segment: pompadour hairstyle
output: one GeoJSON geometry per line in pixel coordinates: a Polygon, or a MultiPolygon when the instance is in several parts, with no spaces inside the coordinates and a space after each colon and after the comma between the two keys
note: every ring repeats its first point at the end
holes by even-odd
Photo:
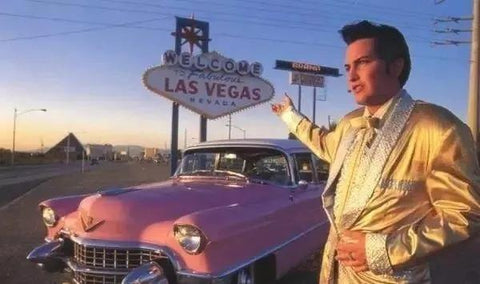
{"type": "Polygon", "coordinates": [[[400,31],[394,27],[387,25],[377,24],[364,20],[362,21],[344,26],[339,32],[340,32],[344,41],[348,45],[359,39],[372,38],[375,40],[375,52],[379,58],[386,61],[387,65],[387,73],[389,64],[399,58],[404,59],[404,66],[399,78],[399,82],[402,88],[408,79],[411,68],[411,62],[408,45],[407,44],[404,37],[400,31]]]}

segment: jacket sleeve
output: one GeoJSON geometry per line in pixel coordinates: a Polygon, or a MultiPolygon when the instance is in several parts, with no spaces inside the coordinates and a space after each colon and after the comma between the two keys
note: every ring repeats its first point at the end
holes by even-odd
{"type": "Polygon", "coordinates": [[[367,234],[366,241],[367,260],[370,270],[376,274],[390,273],[394,270],[410,266],[423,259],[430,254],[450,245],[467,239],[480,229],[480,191],[479,168],[473,140],[469,129],[463,124],[457,124],[445,131],[443,135],[432,147],[430,166],[425,183],[425,189],[432,207],[424,216],[419,217],[417,221],[388,234],[379,234],[373,233],[367,234]]]}
{"type": "Polygon", "coordinates": [[[342,125],[341,121],[334,131],[329,131],[323,127],[318,127],[298,112],[292,107],[291,107],[282,113],[280,117],[287,125],[290,131],[318,157],[326,162],[331,163],[334,157],[334,154],[339,143],[341,136],[340,126],[342,125]]]}

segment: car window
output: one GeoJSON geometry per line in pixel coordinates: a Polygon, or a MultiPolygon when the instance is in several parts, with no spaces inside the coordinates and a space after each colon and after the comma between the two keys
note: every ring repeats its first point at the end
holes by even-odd
{"type": "Polygon", "coordinates": [[[267,181],[274,184],[285,185],[289,182],[289,177],[287,171],[287,161],[285,157],[281,154],[275,154],[277,155],[260,156],[250,161],[246,164],[248,165],[244,173],[249,177],[262,180],[267,181]]]}
{"type": "Polygon", "coordinates": [[[223,170],[232,171],[240,173],[242,174],[245,163],[245,159],[242,158],[232,154],[228,155],[220,155],[218,169],[223,170]]]}
{"type": "Polygon", "coordinates": [[[320,181],[325,181],[328,179],[329,169],[329,163],[319,159],[318,157],[314,156],[314,160],[315,166],[317,172],[317,176],[320,181]]]}
{"type": "Polygon", "coordinates": [[[295,154],[296,170],[297,169],[298,176],[298,180],[303,180],[309,182],[313,182],[314,180],[313,168],[312,159],[312,155],[309,153],[298,153],[300,154],[295,154]]]}
{"type": "Polygon", "coordinates": [[[278,150],[261,148],[253,148],[231,147],[233,148],[203,149],[196,151],[187,152],[183,159],[177,172],[177,175],[191,175],[214,176],[230,175],[239,174],[249,179],[253,182],[263,182],[271,184],[284,185],[288,185],[291,180],[288,169],[288,162],[284,154],[278,150]]]}

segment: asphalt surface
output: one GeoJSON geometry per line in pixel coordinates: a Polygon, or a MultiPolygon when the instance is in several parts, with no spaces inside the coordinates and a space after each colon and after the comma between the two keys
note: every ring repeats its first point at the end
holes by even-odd
{"type": "MultiPolygon", "coordinates": [[[[99,165],[87,166],[86,171],[81,173],[79,163],[71,164],[67,166],[61,164],[45,166],[34,166],[16,167],[16,169],[0,168],[0,283],[34,283],[63,284],[70,283],[68,275],[45,273],[24,258],[35,247],[42,243],[45,235],[45,228],[41,220],[37,206],[40,201],[64,195],[91,193],[103,188],[121,187],[163,180],[167,179],[169,174],[169,167],[137,162],[122,163],[104,162],[99,165]]],[[[280,280],[277,284],[312,284],[317,283],[318,265],[313,265],[307,262],[280,280]]]]}

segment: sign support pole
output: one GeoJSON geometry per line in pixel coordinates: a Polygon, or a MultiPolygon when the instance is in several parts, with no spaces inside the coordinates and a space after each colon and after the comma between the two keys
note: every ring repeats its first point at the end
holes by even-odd
{"type": "Polygon", "coordinates": [[[301,112],[301,85],[298,85],[298,111],[301,112]]]}
{"type": "Polygon", "coordinates": [[[177,167],[178,156],[177,158],[178,148],[178,129],[179,107],[178,103],[174,102],[172,104],[172,117],[171,138],[171,167],[170,172],[172,176],[175,172],[177,167]]]}
{"type": "MultiPolygon", "coordinates": [[[[178,151],[178,135],[179,113],[179,104],[173,101],[172,106],[172,114],[171,137],[171,152],[170,159],[171,159],[170,175],[174,175],[177,167],[178,155],[177,157],[178,151]]],[[[182,45],[181,40],[181,36],[182,27],[177,17],[176,25],[175,40],[175,51],[178,56],[181,52],[181,47],[182,45]]]]}
{"type": "MultiPolygon", "coordinates": [[[[200,118],[200,137],[199,141],[202,142],[208,141],[207,140],[207,119],[205,116],[201,115],[200,118]]],[[[202,53],[208,53],[208,39],[206,42],[205,40],[201,47],[202,53]]],[[[209,27],[207,24],[203,31],[207,38],[208,38],[209,34],[209,27]]]]}
{"type": "Polygon", "coordinates": [[[200,142],[203,142],[207,140],[207,118],[205,116],[201,115],[200,118],[200,142]]]}

